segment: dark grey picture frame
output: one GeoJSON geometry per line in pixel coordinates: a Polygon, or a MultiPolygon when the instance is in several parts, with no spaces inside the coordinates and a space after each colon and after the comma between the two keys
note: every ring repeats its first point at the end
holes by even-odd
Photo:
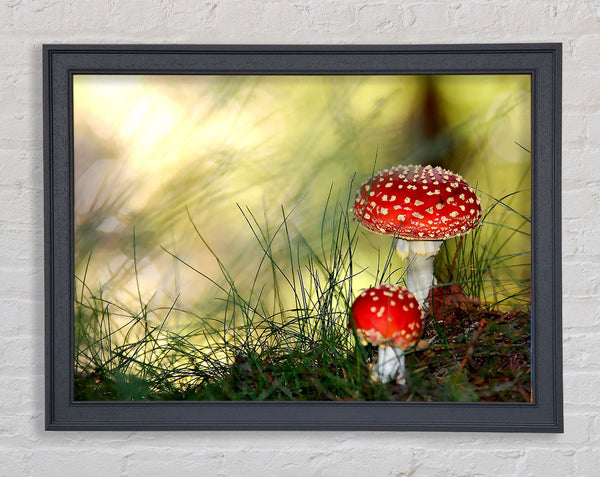
{"type": "Polygon", "coordinates": [[[374,430],[534,432],[563,432],[561,302],[561,117],[562,45],[542,44],[434,45],[406,46],[286,46],[47,45],[43,47],[45,234],[45,421],[47,430],[374,430]],[[532,100],[532,376],[533,403],[281,402],[121,402],[74,402],[73,395],[73,128],[72,79],[74,74],[268,74],[275,75],[298,74],[314,75],[323,74],[531,74],[532,100]]]}

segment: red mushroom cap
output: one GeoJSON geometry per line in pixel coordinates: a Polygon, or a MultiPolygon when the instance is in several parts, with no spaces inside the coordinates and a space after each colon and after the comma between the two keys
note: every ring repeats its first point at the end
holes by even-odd
{"type": "Polygon", "coordinates": [[[393,346],[404,350],[417,343],[422,333],[422,312],[417,301],[411,292],[402,287],[384,284],[364,290],[354,302],[351,309],[350,327],[355,326],[359,338],[364,345],[368,343],[380,346],[393,346]]]}
{"type": "Polygon", "coordinates": [[[443,240],[467,233],[477,225],[481,218],[480,201],[473,188],[468,185],[461,176],[440,167],[401,166],[383,170],[361,185],[356,195],[353,210],[357,219],[369,230],[383,234],[388,234],[409,240],[443,240]]]}

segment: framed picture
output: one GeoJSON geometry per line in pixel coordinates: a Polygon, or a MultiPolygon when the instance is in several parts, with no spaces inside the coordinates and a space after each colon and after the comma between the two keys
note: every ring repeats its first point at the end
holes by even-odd
{"type": "Polygon", "coordinates": [[[562,399],[560,194],[561,44],[498,44],[494,45],[361,46],[285,46],[45,45],[44,50],[45,287],[46,305],[46,428],[50,430],[397,430],[462,431],[563,432],[562,399]]]}

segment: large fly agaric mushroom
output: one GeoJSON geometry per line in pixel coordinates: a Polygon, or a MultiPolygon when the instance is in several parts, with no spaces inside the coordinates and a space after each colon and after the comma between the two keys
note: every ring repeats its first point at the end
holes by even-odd
{"type": "Polygon", "coordinates": [[[352,305],[349,326],[355,328],[359,339],[364,346],[368,343],[379,347],[377,362],[373,371],[374,377],[385,383],[392,379],[401,384],[405,384],[405,364],[404,351],[417,343],[422,333],[422,311],[412,293],[405,288],[394,285],[383,284],[363,291],[356,299],[352,305]]]}
{"type": "Polygon", "coordinates": [[[396,250],[407,263],[406,285],[414,294],[422,307],[433,281],[433,264],[435,256],[444,240],[467,233],[477,226],[481,218],[480,201],[472,187],[467,184],[461,176],[440,167],[411,165],[395,167],[381,171],[360,186],[355,198],[353,210],[358,221],[369,230],[382,234],[393,235],[396,239],[396,250]]]}

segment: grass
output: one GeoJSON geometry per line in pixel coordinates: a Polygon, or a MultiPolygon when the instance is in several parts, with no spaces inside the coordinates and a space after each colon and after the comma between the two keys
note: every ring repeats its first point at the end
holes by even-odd
{"type": "MultiPolygon", "coordinates": [[[[329,197],[321,215],[320,240],[315,244],[294,228],[294,214],[283,209],[276,227],[266,221],[261,221],[248,209],[239,208],[261,249],[259,266],[249,288],[238,288],[238,282],[201,234],[190,212],[189,217],[199,242],[211,252],[219,267],[222,277],[210,277],[174,251],[163,249],[182,265],[196,271],[199,279],[209,280],[218,291],[218,312],[200,315],[196,311],[180,309],[176,300],[168,307],[156,307],[139,292],[135,310],[110,301],[101,290],[92,290],[86,283],[86,273],[76,279],[75,329],[75,399],[82,400],[310,400],[506,401],[519,402],[530,401],[530,285],[527,274],[517,273],[529,263],[529,254],[504,252],[512,236],[529,233],[529,220],[510,207],[510,197],[492,201],[481,226],[471,234],[446,242],[436,260],[437,287],[433,289],[422,342],[407,354],[408,386],[374,383],[369,371],[377,355],[377,348],[361,346],[347,325],[351,300],[357,293],[354,283],[359,275],[372,274],[372,284],[402,280],[390,240],[388,249],[379,250],[376,265],[359,269],[354,258],[359,241],[369,239],[348,212],[351,197],[339,204],[329,197]],[[168,323],[174,313],[187,316],[191,326],[175,331],[168,323]]],[[[133,234],[133,257],[136,262],[136,240],[133,234]]]]}

